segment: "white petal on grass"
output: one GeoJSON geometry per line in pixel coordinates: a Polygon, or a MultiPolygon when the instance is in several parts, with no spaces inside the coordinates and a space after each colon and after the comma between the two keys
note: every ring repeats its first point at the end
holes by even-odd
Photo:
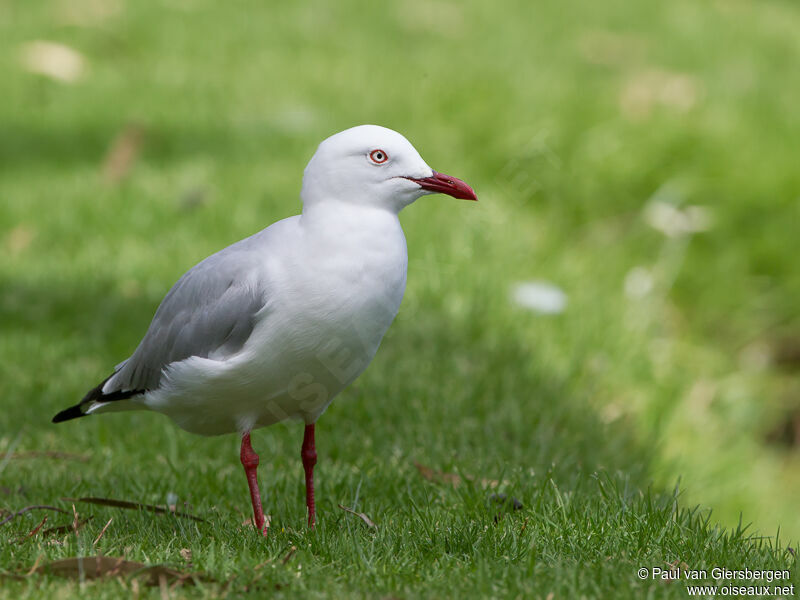
{"type": "Polygon", "coordinates": [[[65,83],[73,83],[80,79],[85,72],[86,62],[82,54],[66,45],[48,41],[37,40],[23,44],[21,48],[20,59],[22,66],[29,72],[40,74],[65,83]]]}
{"type": "Polygon", "coordinates": [[[709,230],[713,224],[711,213],[706,207],[698,206],[689,206],[682,209],[668,202],[654,200],[647,204],[644,210],[644,219],[652,227],[670,237],[675,237],[709,230]]]}
{"type": "Polygon", "coordinates": [[[514,286],[512,290],[512,296],[513,302],[521,306],[543,314],[558,314],[565,310],[567,303],[567,295],[558,287],[551,283],[542,281],[521,282],[514,286]]]}
{"type": "Polygon", "coordinates": [[[626,274],[624,282],[624,291],[626,295],[631,298],[642,298],[646,296],[653,290],[654,284],[654,279],[652,273],[645,267],[638,266],[633,268],[626,274]]]}

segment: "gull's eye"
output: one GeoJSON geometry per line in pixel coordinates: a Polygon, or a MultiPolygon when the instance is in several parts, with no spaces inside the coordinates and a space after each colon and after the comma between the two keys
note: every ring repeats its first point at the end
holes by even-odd
{"type": "Polygon", "coordinates": [[[369,157],[370,161],[376,164],[383,164],[388,160],[388,156],[384,150],[377,149],[370,152],[369,157]]]}

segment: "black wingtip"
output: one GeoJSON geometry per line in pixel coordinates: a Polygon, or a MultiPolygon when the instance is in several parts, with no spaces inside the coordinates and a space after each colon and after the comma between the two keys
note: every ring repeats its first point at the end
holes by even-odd
{"type": "Polygon", "coordinates": [[[113,373],[97,386],[88,391],[79,404],[75,405],[64,410],[55,415],[52,419],[52,423],[57,423],[82,417],[89,416],[85,409],[92,408],[100,404],[121,400],[125,400],[146,393],[145,389],[127,390],[120,390],[105,394],[102,390],[106,382],[115,374],[113,373]]]}
{"type": "Polygon", "coordinates": [[[60,412],[52,418],[52,423],[58,423],[69,420],[81,417],[88,416],[87,413],[82,412],[80,404],[68,408],[60,412]]]}

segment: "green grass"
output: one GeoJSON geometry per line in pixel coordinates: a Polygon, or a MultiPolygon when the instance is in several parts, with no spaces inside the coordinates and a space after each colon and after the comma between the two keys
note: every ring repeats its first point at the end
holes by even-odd
{"type": "MultiPolygon", "coordinates": [[[[800,488],[797,438],[781,445],[772,434],[800,412],[797,364],[779,357],[800,335],[800,272],[796,257],[800,188],[796,141],[800,135],[799,8],[792,2],[552,2],[263,5],[263,3],[41,1],[0,3],[0,416],[0,508],[50,503],[72,511],[60,497],[104,496],[163,505],[173,493],[206,523],[77,504],[88,525],[51,543],[36,536],[18,542],[44,515],[32,512],[0,527],[0,573],[25,573],[35,562],[98,553],[185,568],[180,549],[192,549],[192,566],[219,581],[174,594],[237,597],[247,589],[302,597],[687,597],[683,584],[639,581],[636,569],[682,562],[693,568],[797,568],[788,546],[800,537],[796,501],[800,488]],[[48,421],[132,352],[163,294],[180,274],[203,257],[297,210],[301,171],[320,139],[346,127],[371,122],[401,130],[434,168],[466,179],[479,193],[478,205],[427,197],[402,213],[410,257],[407,297],[371,368],[322,417],[317,428],[319,529],[306,532],[297,423],[254,433],[264,500],[273,525],[266,541],[242,525],[250,507],[235,436],[206,439],[183,433],[157,414],[108,415],[55,426],[48,421]],[[85,76],[70,85],[27,71],[20,64],[23,45],[33,39],[64,43],[85,56],[85,76]],[[511,303],[510,286],[531,279],[550,280],[568,293],[568,309],[558,316],[537,315],[511,303]],[[648,224],[653,202],[703,207],[712,220],[707,231],[668,236],[648,224]],[[112,142],[131,123],[144,128],[143,149],[121,182],[104,182],[101,166],[112,142]],[[88,462],[7,458],[15,451],[85,453],[88,462]],[[425,480],[414,462],[462,477],[460,487],[425,480]],[[339,503],[367,513],[379,526],[376,532],[336,507],[339,503]],[[495,491],[521,500],[518,512],[492,502],[495,491]],[[95,548],[92,541],[111,517],[113,521],[95,548]]],[[[0,598],[114,598],[134,590],[120,581],[79,584],[54,577],[34,576],[0,584],[0,598]]],[[[52,513],[46,526],[68,524],[72,517],[52,513]]]]}

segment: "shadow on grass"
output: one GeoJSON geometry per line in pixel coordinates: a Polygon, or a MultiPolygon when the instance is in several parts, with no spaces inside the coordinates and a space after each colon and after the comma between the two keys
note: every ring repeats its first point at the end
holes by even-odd
{"type": "MultiPolygon", "coordinates": [[[[587,475],[599,470],[623,471],[636,485],[647,487],[651,450],[641,446],[631,425],[622,423],[606,424],[588,402],[585,379],[574,381],[549,373],[545,358],[526,348],[524,342],[510,332],[504,336],[468,316],[462,321],[441,318],[429,313],[394,325],[370,368],[356,385],[358,399],[371,423],[391,423],[385,431],[419,461],[439,470],[464,470],[480,479],[502,479],[504,472],[517,471],[531,475],[549,474],[557,483],[571,486],[577,474],[587,475]]],[[[330,421],[324,427],[347,428],[347,392],[343,402],[337,400],[324,418],[330,421]]]]}
{"type": "MultiPolygon", "coordinates": [[[[388,460],[399,451],[409,466],[416,460],[437,470],[456,471],[491,480],[503,479],[504,473],[549,474],[559,485],[572,486],[576,477],[599,470],[622,471],[636,484],[645,488],[651,453],[638,442],[631,426],[604,423],[587,401],[585,382],[556,377],[548,371],[544,358],[531,351],[510,331],[499,334],[494,323],[482,323],[469,316],[459,319],[441,317],[433,308],[395,323],[372,365],[350,390],[346,390],[320,420],[327,458],[349,462],[367,451],[388,460]]],[[[35,333],[43,344],[57,344],[66,339],[92,359],[91,373],[85,381],[70,380],[75,388],[58,391],[65,406],[100,380],[131,353],[145,331],[160,299],[123,296],[113,281],[99,279],[68,285],[34,285],[5,279],[0,304],[4,335],[20,338],[35,333]]],[[[56,399],[28,397],[42,392],[33,375],[18,379],[30,386],[28,390],[11,390],[10,398],[32,405],[47,403],[37,409],[47,414],[64,406],[50,405],[56,399]]],[[[53,368],[69,369],[80,356],[50,357],[49,377],[64,377],[53,368]]],[[[42,367],[36,357],[28,356],[17,367],[34,374],[42,367]]],[[[137,433],[123,431],[119,434],[136,446],[137,433]]],[[[50,428],[49,419],[38,421],[34,428],[50,428]]]]}

